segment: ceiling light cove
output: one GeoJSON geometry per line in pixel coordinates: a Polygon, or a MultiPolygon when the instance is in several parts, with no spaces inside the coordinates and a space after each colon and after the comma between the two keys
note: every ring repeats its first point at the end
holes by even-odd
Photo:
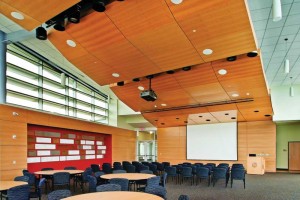
{"type": "Polygon", "coordinates": [[[11,16],[16,19],[21,20],[25,19],[24,18],[24,17],[21,13],[17,12],[11,12],[11,16]]]}
{"type": "Polygon", "coordinates": [[[236,93],[235,93],[230,96],[234,97],[238,97],[240,95],[236,93]]]}
{"type": "Polygon", "coordinates": [[[220,75],[224,75],[227,74],[227,70],[223,69],[219,69],[221,70],[218,70],[218,72],[220,75]]]}
{"type": "Polygon", "coordinates": [[[116,78],[120,77],[121,76],[117,73],[112,73],[112,76],[116,78]]]}
{"type": "Polygon", "coordinates": [[[204,49],[203,52],[204,55],[211,55],[213,52],[213,50],[211,49],[204,49]]]}
{"type": "Polygon", "coordinates": [[[183,0],[171,0],[172,3],[177,5],[182,3],[183,0]]]}
{"type": "Polygon", "coordinates": [[[72,47],[76,47],[76,43],[72,40],[67,40],[66,42],[68,46],[72,47]]]}

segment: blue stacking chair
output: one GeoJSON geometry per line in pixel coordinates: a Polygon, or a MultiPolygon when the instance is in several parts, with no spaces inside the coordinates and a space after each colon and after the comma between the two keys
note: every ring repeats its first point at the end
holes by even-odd
{"type": "Polygon", "coordinates": [[[124,178],[113,178],[109,180],[109,183],[112,184],[116,184],[121,186],[121,191],[128,191],[129,189],[129,180],[124,178]]]}
{"type": "Polygon", "coordinates": [[[7,196],[8,200],[29,200],[30,188],[30,186],[28,185],[20,185],[22,186],[17,186],[9,189],[7,192],[7,196]]]}
{"type": "Polygon", "coordinates": [[[48,200],[58,200],[72,196],[71,195],[71,191],[69,190],[63,189],[65,190],[57,190],[53,191],[48,194],[48,200]]]}
{"type": "Polygon", "coordinates": [[[231,171],[231,187],[232,189],[233,180],[242,180],[244,184],[244,190],[245,188],[245,177],[246,171],[244,169],[240,168],[233,168],[231,171]]]}
{"type": "Polygon", "coordinates": [[[160,186],[156,186],[152,187],[148,186],[150,187],[146,187],[145,190],[146,193],[153,194],[159,196],[165,200],[167,199],[167,191],[164,187],[160,186]]]}
{"type": "Polygon", "coordinates": [[[96,191],[98,192],[113,191],[121,191],[121,186],[117,184],[102,184],[104,185],[100,185],[96,187],[96,191]]]}

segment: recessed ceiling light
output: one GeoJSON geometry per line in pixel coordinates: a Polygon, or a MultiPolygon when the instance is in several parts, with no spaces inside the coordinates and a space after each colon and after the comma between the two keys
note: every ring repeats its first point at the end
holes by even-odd
{"type": "Polygon", "coordinates": [[[21,13],[17,12],[11,12],[11,16],[15,18],[15,19],[22,20],[24,19],[24,17],[21,13]]]}
{"type": "Polygon", "coordinates": [[[165,125],[165,123],[161,123],[161,125],[165,125]]]}
{"type": "Polygon", "coordinates": [[[227,74],[227,70],[223,69],[219,69],[221,70],[218,70],[218,72],[220,75],[224,75],[227,74]]]}
{"type": "Polygon", "coordinates": [[[67,40],[66,43],[71,47],[76,47],[76,43],[72,40],[67,40]]]}
{"type": "Polygon", "coordinates": [[[199,115],[201,116],[197,116],[201,118],[204,116],[199,115]]]}
{"type": "Polygon", "coordinates": [[[163,104],[165,103],[161,104],[161,106],[167,106],[167,104],[163,104]]]}
{"type": "Polygon", "coordinates": [[[172,0],[170,1],[174,4],[181,4],[183,0],[172,0]]]}
{"type": "Polygon", "coordinates": [[[225,115],[229,115],[229,113],[225,113],[225,115]]]}
{"type": "Polygon", "coordinates": [[[135,78],[131,80],[134,82],[139,82],[141,80],[139,78],[135,78]]]}
{"type": "Polygon", "coordinates": [[[251,95],[249,94],[251,93],[246,93],[247,96],[251,95]]]}
{"type": "Polygon", "coordinates": [[[231,97],[238,97],[240,95],[236,93],[235,93],[231,95],[233,96],[231,97]]]}
{"type": "Polygon", "coordinates": [[[270,117],[272,115],[269,114],[267,114],[263,116],[267,117],[270,117]]]}
{"type": "Polygon", "coordinates": [[[210,119],[206,119],[206,121],[212,121],[210,119]]]}
{"type": "Polygon", "coordinates": [[[176,119],[178,120],[180,118],[177,117],[176,119]]]}
{"type": "Polygon", "coordinates": [[[154,121],[158,121],[156,118],[154,121]]]}
{"type": "Polygon", "coordinates": [[[213,50],[211,49],[204,49],[203,52],[204,55],[211,55],[213,52],[213,50]]]}
{"type": "Polygon", "coordinates": [[[195,29],[191,31],[195,33],[197,30],[195,29]]]}
{"type": "Polygon", "coordinates": [[[124,86],[124,81],[121,81],[116,83],[118,84],[116,85],[120,86],[124,86]]]}
{"type": "Polygon", "coordinates": [[[188,121],[184,121],[184,123],[188,123],[188,121]]]}
{"type": "Polygon", "coordinates": [[[231,119],[236,119],[236,117],[231,117],[231,119]]]}
{"type": "Polygon", "coordinates": [[[121,76],[117,73],[112,73],[112,76],[118,78],[116,77],[120,77],[121,76]]]}
{"type": "Polygon", "coordinates": [[[260,111],[258,110],[254,110],[255,113],[256,111],[256,113],[260,111]]]}
{"type": "Polygon", "coordinates": [[[154,105],[155,109],[157,106],[158,105],[154,105]]]}
{"type": "Polygon", "coordinates": [[[138,89],[142,91],[144,90],[144,87],[142,86],[138,86],[138,89]]]}

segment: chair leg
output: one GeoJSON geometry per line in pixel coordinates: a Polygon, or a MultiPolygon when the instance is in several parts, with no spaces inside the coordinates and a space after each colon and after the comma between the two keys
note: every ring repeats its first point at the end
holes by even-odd
{"type": "Polygon", "coordinates": [[[231,187],[232,189],[233,180],[232,178],[231,181],[231,187]]]}
{"type": "Polygon", "coordinates": [[[245,179],[243,179],[244,185],[244,190],[245,188],[245,179]]]}

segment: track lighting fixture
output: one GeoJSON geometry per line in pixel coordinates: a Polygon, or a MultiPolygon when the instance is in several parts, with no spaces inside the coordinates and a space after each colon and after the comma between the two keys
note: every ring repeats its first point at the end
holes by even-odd
{"type": "Polygon", "coordinates": [[[68,20],[70,23],[74,23],[76,24],[80,22],[80,7],[81,6],[77,5],[73,12],[68,16],[68,20]]]}
{"type": "Polygon", "coordinates": [[[58,31],[65,31],[65,22],[64,18],[62,19],[57,20],[56,24],[54,25],[54,29],[58,31]]]}
{"type": "Polygon", "coordinates": [[[107,9],[105,7],[107,3],[105,0],[94,0],[93,5],[93,9],[98,12],[103,12],[107,9]]]}
{"type": "Polygon", "coordinates": [[[282,18],[282,11],[281,4],[281,0],[273,0],[273,11],[272,9],[273,13],[273,21],[276,22],[281,20],[282,18]]]}
{"type": "Polygon", "coordinates": [[[176,72],[174,70],[170,70],[165,72],[168,74],[174,74],[176,72]]]}
{"type": "Polygon", "coordinates": [[[191,70],[191,66],[187,66],[182,68],[183,71],[187,71],[191,70]]]}
{"type": "Polygon", "coordinates": [[[139,82],[141,80],[139,78],[135,78],[131,81],[135,82],[139,82]]]}
{"type": "Polygon", "coordinates": [[[47,38],[47,33],[46,29],[41,26],[42,27],[38,27],[36,30],[36,38],[40,40],[46,40],[47,38]]]}
{"type": "Polygon", "coordinates": [[[246,56],[251,57],[256,57],[258,55],[257,51],[253,51],[246,54],[248,55],[246,56]]]}
{"type": "Polygon", "coordinates": [[[238,58],[235,56],[230,56],[232,57],[228,57],[226,60],[230,62],[234,61],[238,58]]]}
{"type": "Polygon", "coordinates": [[[124,81],[121,81],[116,83],[118,84],[116,85],[120,86],[124,86],[124,81]]]}

